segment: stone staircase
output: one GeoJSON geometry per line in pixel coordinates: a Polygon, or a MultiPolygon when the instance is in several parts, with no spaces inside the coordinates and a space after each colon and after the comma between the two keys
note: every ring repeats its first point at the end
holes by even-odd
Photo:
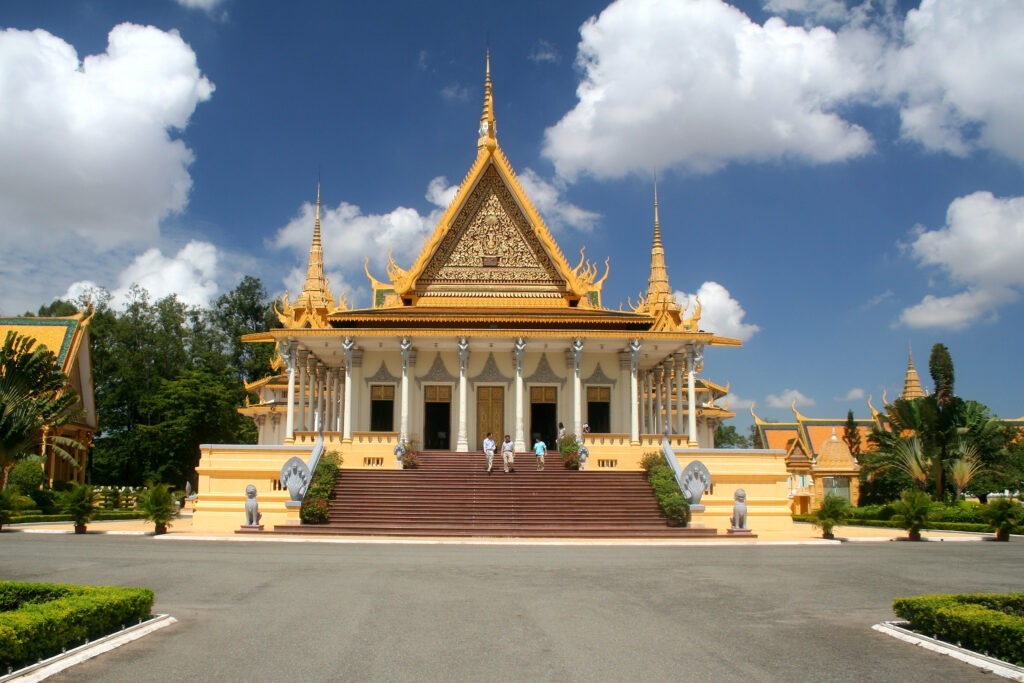
{"type": "Polygon", "coordinates": [[[653,538],[714,537],[715,529],[669,527],[642,472],[571,471],[565,468],[556,452],[547,454],[545,471],[537,471],[533,453],[517,453],[515,472],[504,474],[499,453],[495,457],[493,473],[487,474],[482,453],[459,453],[444,451],[419,452],[420,468],[409,470],[376,470],[342,469],[330,506],[329,522],[325,525],[275,526],[272,533],[371,536],[614,538],[653,538]]]}

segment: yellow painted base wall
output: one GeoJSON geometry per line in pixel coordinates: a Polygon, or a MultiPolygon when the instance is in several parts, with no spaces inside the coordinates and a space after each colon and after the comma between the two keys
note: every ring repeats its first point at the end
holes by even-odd
{"type": "MultiPolygon", "coordinates": [[[[254,484],[265,528],[297,522],[297,513],[284,507],[290,496],[279,484],[280,470],[288,459],[297,456],[308,462],[312,449],[312,441],[286,446],[203,445],[198,469],[199,481],[193,524],[195,530],[227,532],[237,529],[245,522],[245,487],[254,484]]],[[[730,526],[736,488],[743,488],[747,494],[748,526],[752,531],[785,531],[793,528],[784,450],[738,450],[689,448],[683,439],[672,444],[679,462],[684,469],[692,460],[701,460],[712,474],[712,489],[701,498],[707,510],[693,514],[692,524],[716,529],[723,534],[730,526]]],[[[640,443],[632,444],[627,437],[587,438],[590,454],[586,470],[591,471],[639,471],[642,455],[660,450],[660,441],[654,436],[643,436],[640,443]]],[[[395,469],[399,466],[392,452],[398,436],[387,434],[355,435],[351,444],[327,441],[326,450],[340,452],[344,468],[371,469],[395,469]]]]}

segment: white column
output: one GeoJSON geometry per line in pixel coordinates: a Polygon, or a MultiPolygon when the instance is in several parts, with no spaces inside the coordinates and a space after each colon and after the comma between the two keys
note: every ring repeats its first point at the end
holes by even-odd
{"type": "Polygon", "coordinates": [[[467,389],[467,367],[469,355],[469,340],[463,336],[458,343],[458,351],[460,367],[459,376],[459,420],[456,452],[469,452],[467,416],[467,406],[468,402],[467,389]]]}
{"type": "Polygon", "coordinates": [[[324,432],[334,432],[335,410],[334,390],[335,386],[335,371],[332,367],[326,370],[325,393],[325,409],[326,419],[324,423],[324,432]]]}
{"type": "Polygon", "coordinates": [[[675,425],[675,433],[680,435],[684,433],[684,421],[683,380],[685,363],[683,354],[679,353],[674,354],[675,363],[674,368],[676,397],[675,402],[677,413],[675,425]]]}
{"type": "Polygon", "coordinates": [[[653,379],[654,375],[653,370],[647,370],[644,376],[645,392],[645,418],[644,423],[645,429],[645,433],[650,434],[656,432],[653,424],[654,408],[654,384],[653,379]]]}
{"type": "Polygon", "coordinates": [[[688,381],[688,438],[691,445],[699,445],[696,423],[697,413],[695,387],[695,373],[700,371],[702,364],[702,345],[692,344],[689,347],[689,356],[687,365],[688,373],[687,377],[688,381]]]}
{"type": "Polygon", "coordinates": [[[639,412],[640,408],[640,402],[638,380],[638,370],[639,364],[641,343],[639,339],[634,339],[630,344],[630,386],[631,406],[630,435],[631,443],[639,443],[639,438],[640,416],[639,412]]]}
{"type": "Polygon", "coordinates": [[[322,363],[317,360],[314,370],[314,391],[311,406],[313,407],[312,424],[311,426],[314,431],[319,431],[324,425],[323,395],[324,381],[324,367],[322,363]]]}
{"type": "Polygon", "coordinates": [[[573,432],[579,439],[582,434],[582,393],[581,370],[583,350],[583,340],[580,338],[575,338],[572,344],[573,370],[573,432]]]}
{"type": "Polygon", "coordinates": [[[307,429],[306,422],[306,401],[308,373],[308,364],[309,352],[304,350],[298,350],[299,391],[298,396],[297,425],[298,431],[304,431],[307,429]]]}
{"type": "Polygon", "coordinates": [[[345,361],[345,367],[343,419],[342,427],[343,429],[343,441],[349,443],[352,441],[352,403],[353,365],[355,361],[355,342],[350,338],[346,338],[343,342],[343,350],[345,361]]]}
{"type": "Polygon", "coordinates": [[[408,443],[409,402],[409,368],[415,353],[412,348],[412,343],[410,339],[406,337],[401,339],[400,346],[402,363],[401,386],[400,422],[399,439],[401,443],[408,443]]]}
{"type": "Polygon", "coordinates": [[[342,392],[343,388],[342,382],[343,376],[343,370],[340,368],[335,371],[335,422],[331,429],[336,432],[340,432],[342,428],[342,418],[344,401],[342,392]]]}
{"type": "Polygon", "coordinates": [[[655,393],[654,399],[655,403],[653,418],[653,432],[660,435],[662,431],[663,395],[662,386],[663,388],[663,378],[664,370],[663,366],[659,364],[653,368],[653,372],[655,393]]]}
{"type": "Polygon", "coordinates": [[[286,422],[284,441],[291,441],[294,437],[295,382],[296,366],[297,361],[295,343],[293,340],[285,340],[280,344],[281,355],[286,364],[288,376],[288,384],[286,422]]]}
{"type": "Polygon", "coordinates": [[[522,338],[518,338],[515,343],[513,354],[515,371],[514,412],[514,442],[516,451],[528,451],[528,446],[525,439],[523,411],[524,397],[524,388],[522,372],[522,365],[525,354],[526,343],[522,338]]]}

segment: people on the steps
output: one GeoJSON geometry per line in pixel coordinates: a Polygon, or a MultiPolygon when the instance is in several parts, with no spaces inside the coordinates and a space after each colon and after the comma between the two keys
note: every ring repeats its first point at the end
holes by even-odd
{"type": "Polygon", "coordinates": [[[534,448],[535,456],[536,454],[537,470],[542,472],[544,469],[544,460],[547,450],[546,444],[540,437],[536,437],[534,448]]]}
{"type": "Polygon", "coordinates": [[[504,468],[505,473],[514,472],[514,445],[510,439],[510,435],[506,434],[501,448],[504,468]]]}
{"type": "Polygon", "coordinates": [[[483,450],[486,457],[487,469],[488,474],[492,473],[493,459],[496,447],[495,443],[490,432],[488,432],[483,441],[483,450]]]}

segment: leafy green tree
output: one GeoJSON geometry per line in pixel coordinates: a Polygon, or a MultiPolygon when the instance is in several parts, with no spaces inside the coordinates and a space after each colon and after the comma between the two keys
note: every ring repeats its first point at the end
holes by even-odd
{"type": "Polygon", "coordinates": [[[861,452],[861,442],[860,433],[855,420],[853,411],[849,409],[844,429],[842,439],[846,444],[854,457],[859,459],[861,452]]]}
{"type": "Polygon", "coordinates": [[[715,448],[750,448],[750,441],[744,436],[737,431],[735,426],[731,425],[719,424],[716,428],[714,436],[714,440],[715,448]]]}
{"type": "Polygon", "coordinates": [[[59,430],[74,418],[73,408],[79,397],[69,386],[67,378],[61,370],[56,356],[43,345],[35,345],[35,339],[12,332],[8,333],[0,351],[0,489],[6,488],[9,471],[16,463],[43,448],[77,466],[74,452],[82,449],[83,445],[74,439],[60,435],[59,430]]]}
{"type": "Polygon", "coordinates": [[[211,322],[223,335],[226,341],[229,363],[244,381],[251,381],[267,376],[271,373],[270,363],[275,353],[274,344],[253,344],[241,342],[243,335],[267,331],[280,326],[264,286],[258,278],[246,275],[234,289],[220,297],[210,311],[211,322]]]}
{"type": "Polygon", "coordinates": [[[764,449],[765,446],[761,437],[761,433],[756,424],[751,424],[749,431],[749,436],[748,438],[752,448],[757,449],[764,449]]]}

